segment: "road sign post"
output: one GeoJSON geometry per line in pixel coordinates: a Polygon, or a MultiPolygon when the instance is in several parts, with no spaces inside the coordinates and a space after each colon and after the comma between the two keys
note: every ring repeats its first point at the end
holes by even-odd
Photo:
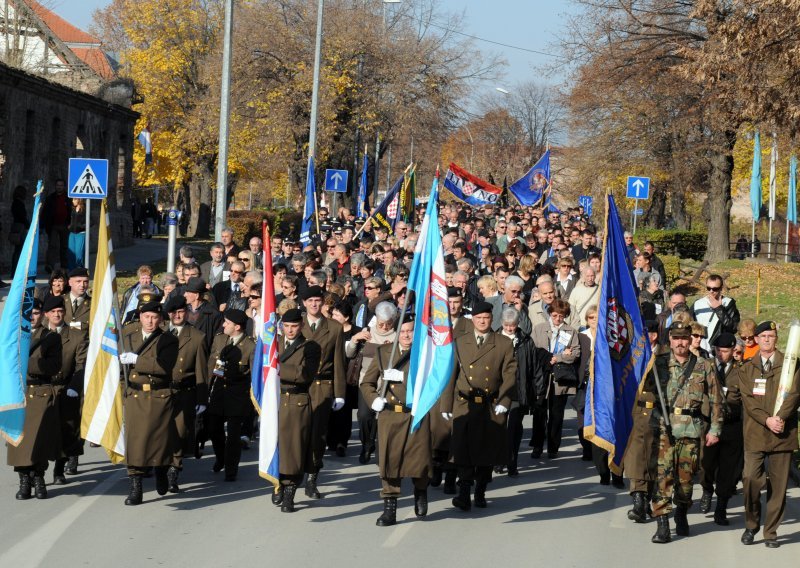
{"type": "Polygon", "coordinates": [[[332,199],[331,216],[333,217],[337,216],[338,197],[338,193],[346,193],[348,185],[348,180],[349,174],[348,170],[326,169],[325,178],[325,183],[324,190],[333,193],[332,199]]]}
{"type": "Polygon", "coordinates": [[[628,176],[627,181],[627,187],[626,196],[630,199],[634,199],[634,205],[632,217],[632,234],[636,233],[638,203],[639,199],[649,199],[650,178],[638,176],[628,176]]]}
{"type": "Polygon", "coordinates": [[[175,273],[175,263],[178,219],[179,217],[178,211],[174,209],[170,209],[167,214],[168,234],[168,247],[167,272],[175,273]]]}
{"type": "Polygon", "coordinates": [[[85,199],[86,211],[86,223],[84,253],[84,265],[88,270],[90,253],[91,199],[103,199],[107,197],[108,189],[108,160],[102,159],[70,158],[68,173],[68,198],[74,198],[85,199]]]}

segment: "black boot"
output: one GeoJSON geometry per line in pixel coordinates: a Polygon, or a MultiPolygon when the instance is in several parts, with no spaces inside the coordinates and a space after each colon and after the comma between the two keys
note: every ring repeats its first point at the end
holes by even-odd
{"type": "Polygon", "coordinates": [[[78,456],[70,456],[67,460],[64,472],[68,475],[78,475],[78,456]]]}
{"type": "Polygon", "coordinates": [[[271,498],[273,505],[279,506],[283,503],[285,492],[285,485],[280,485],[276,491],[274,491],[271,498]]]}
{"type": "Polygon", "coordinates": [[[427,516],[428,506],[428,501],[427,490],[414,490],[414,509],[416,517],[421,518],[427,516]]]}
{"type": "Polygon", "coordinates": [[[632,493],[633,508],[627,512],[628,519],[638,523],[643,523],[646,521],[645,492],[637,491],[632,493]]]}
{"type": "Polygon", "coordinates": [[[19,472],[19,490],[16,494],[16,500],[27,500],[31,498],[32,494],[32,482],[30,474],[27,472],[19,472]]]}
{"type": "Polygon", "coordinates": [[[167,468],[163,467],[155,467],[156,489],[159,496],[163,496],[168,492],[169,486],[167,468]]]}
{"type": "Polygon", "coordinates": [[[33,474],[34,495],[35,495],[36,499],[47,499],[47,492],[46,485],[44,477],[44,472],[38,473],[38,472],[33,474]]]}
{"type": "Polygon", "coordinates": [[[67,483],[66,478],[64,474],[65,465],[68,459],[65,458],[60,458],[55,461],[54,465],[53,476],[53,485],[63,485],[67,483]]]}
{"type": "MultiPolygon", "coordinates": [[[[701,496],[699,509],[702,514],[706,514],[710,511],[713,494],[711,491],[707,491],[703,490],[702,497],[701,496]]],[[[677,523],[677,515],[676,517],[676,525],[677,523]]]]}
{"type": "Polygon", "coordinates": [[[454,495],[457,493],[456,486],[456,479],[457,475],[455,471],[447,470],[445,473],[443,493],[447,495],[454,495]]]}
{"type": "Polygon", "coordinates": [[[433,487],[438,487],[441,483],[443,474],[442,470],[440,466],[434,466],[433,470],[433,474],[430,480],[430,485],[433,487]]]}
{"type": "Polygon", "coordinates": [[[178,493],[179,491],[178,479],[179,475],[179,470],[174,466],[170,466],[167,472],[168,492],[173,493],[178,493]]]}
{"type": "Polygon", "coordinates": [[[486,508],[487,504],[485,496],[485,492],[487,487],[486,483],[482,483],[478,482],[475,489],[474,496],[474,505],[479,508],[486,508]]]}
{"type": "Polygon", "coordinates": [[[687,516],[688,509],[686,505],[680,504],[676,506],[675,515],[675,520],[676,534],[679,536],[689,536],[689,526],[687,516]]]}
{"type": "Polygon", "coordinates": [[[143,499],[142,492],[142,476],[138,475],[131,475],[129,478],[130,487],[129,494],[125,501],[125,505],[137,505],[141,504],[143,499]]]}
{"type": "Polygon", "coordinates": [[[293,484],[285,486],[283,492],[283,496],[281,506],[281,512],[286,513],[290,513],[295,512],[294,501],[295,494],[297,486],[293,484]]]}
{"type": "Polygon", "coordinates": [[[654,543],[667,543],[671,542],[671,538],[669,520],[668,515],[657,516],[657,530],[651,540],[654,543]]]}
{"type": "Polygon", "coordinates": [[[725,498],[718,496],[716,506],[714,513],[714,520],[715,524],[722,526],[729,526],[730,522],[727,518],[727,506],[729,498],[725,497],[725,498]]]}
{"type": "Polygon", "coordinates": [[[321,495],[317,488],[317,483],[318,473],[309,473],[305,486],[305,495],[312,499],[320,499],[321,495]]]}
{"type": "Polygon", "coordinates": [[[459,491],[457,496],[453,498],[452,502],[453,506],[462,510],[463,511],[471,511],[470,484],[463,481],[459,483],[459,491]]]}
{"type": "Polygon", "coordinates": [[[396,519],[397,499],[393,497],[388,498],[384,498],[384,510],[381,516],[376,520],[376,525],[382,527],[396,525],[396,519]]]}

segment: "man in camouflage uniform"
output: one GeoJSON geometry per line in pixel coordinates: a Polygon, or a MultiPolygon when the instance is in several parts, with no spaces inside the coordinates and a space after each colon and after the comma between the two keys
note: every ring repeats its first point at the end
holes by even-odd
{"type": "Polygon", "coordinates": [[[676,507],[676,535],[689,536],[687,512],[692,502],[693,477],[698,468],[701,439],[705,435],[705,444],[710,447],[718,443],[723,423],[720,389],[713,362],[707,359],[698,358],[689,351],[691,328],[686,324],[677,321],[670,327],[669,334],[671,351],[657,356],[653,368],[646,378],[645,390],[659,393],[659,399],[651,415],[651,426],[658,429],[659,449],[656,486],[653,497],[653,516],[657,518],[658,528],[652,539],[653,543],[667,543],[671,540],[668,516],[674,500],[676,507]],[[709,408],[709,416],[703,416],[703,408],[709,408]],[[710,420],[710,426],[706,434],[706,424],[710,420]]]}

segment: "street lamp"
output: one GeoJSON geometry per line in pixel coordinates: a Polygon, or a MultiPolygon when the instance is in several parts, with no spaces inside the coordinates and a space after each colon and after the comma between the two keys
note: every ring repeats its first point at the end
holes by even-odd
{"type": "Polygon", "coordinates": [[[228,135],[230,108],[230,75],[232,44],[233,10],[233,0],[226,0],[225,7],[223,57],[221,89],[219,140],[215,226],[215,239],[218,243],[221,239],[221,234],[226,222],[227,199],[228,135]]]}

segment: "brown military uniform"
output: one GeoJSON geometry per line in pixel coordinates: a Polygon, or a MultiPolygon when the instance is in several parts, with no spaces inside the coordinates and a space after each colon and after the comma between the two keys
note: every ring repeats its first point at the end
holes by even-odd
{"type": "Polygon", "coordinates": [[[784,432],[775,435],[766,425],[766,419],[775,415],[774,410],[784,358],[783,353],[776,351],[771,358],[771,370],[764,372],[760,352],[738,369],[738,379],[744,410],[744,467],[743,476],[746,528],[758,529],[762,520],[760,499],[761,491],[768,487],[768,495],[764,526],[764,539],[775,539],[785,508],[787,487],[792,454],[798,447],[798,380],[800,376],[800,367],[795,371],[793,384],[777,414],[785,423],[784,432]]]}
{"type": "Polygon", "coordinates": [[[280,378],[281,388],[279,419],[279,466],[281,483],[285,485],[298,484],[311,465],[311,405],[309,389],[319,368],[321,351],[317,343],[305,339],[301,333],[292,343],[287,350],[285,338],[279,338],[280,378]]]}
{"type": "MultiPolygon", "coordinates": [[[[405,353],[399,352],[397,362],[391,368],[403,371],[403,383],[390,382],[386,392],[387,405],[378,415],[378,438],[379,468],[382,485],[381,498],[397,497],[400,493],[401,478],[412,478],[415,490],[426,490],[432,466],[430,422],[428,416],[423,419],[417,431],[411,433],[412,416],[406,402],[406,389],[410,360],[410,350],[405,353]]],[[[388,344],[380,347],[368,370],[360,387],[366,401],[370,406],[380,395],[383,371],[388,367],[393,345],[388,344]]]]}
{"type": "Polygon", "coordinates": [[[625,476],[630,479],[630,493],[643,492],[649,494],[652,488],[652,484],[656,479],[658,446],[654,431],[650,424],[652,411],[658,403],[657,394],[643,390],[638,393],[636,402],[633,408],[633,426],[623,458],[623,468],[625,476]]]}
{"type": "Polygon", "coordinates": [[[60,336],[62,344],[62,363],[60,371],[52,378],[58,401],[62,436],[61,449],[63,457],[79,456],[83,454],[83,442],[80,437],[81,413],[81,397],[68,397],[66,392],[69,388],[81,394],[83,389],[83,377],[88,347],[88,340],[83,332],[75,328],[71,328],[65,323],[60,332],[55,332],[60,336]]]}
{"type": "Polygon", "coordinates": [[[15,471],[33,471],[41,475],[48,468],[48,461],[57,459],[60,455],[61,445],[59,410],[56,392],[51,379],[58,373],[61,366],[61,344],[58,335],[40,327],[32,331],[27,376],[25,417],[23,429],[23,438],[17,447],[8,445],[7,464],[14,467],[15,471]]]}
{"type": "Polygon", "coordinates": [[[137,361],[130,369],[128,384],[124,401],[126,458],[129,475],[142,475],[147,467],[167,467],[171,462],[178,441],[174,418],[175,406],[171,386],[172,376],[178,356],[178,341],[176,337],[157,328],[145,342],[141,331],[123,336],[123,346],[138,355],[137,361]]]}
{"type": "MultiPolygon", "coordinates": [[[[178,357],[172,376],[173,399],[175,407],[175,419],[178,441],[171,466],[182,469],[182,458],[185,453],[192,453],[194,446],[196,411],[196,405],[201,404],[206,405],[208,398],[208,354],[205,335],[200,331],[187,324],[183,326],[178,335],[178,357]]],[[[172,333],[167,326],[166,333],[172,333]]]]}
{"type": "Polygon", "coordinates": [[[64,306],[65,310],[64,321],[70,328],[77,330],[83,333],[86,340],[88,340],[89,332],[89,322],[91,306],[91,298],[88,293],[83,296],[83,300],[80,301],[76,311],[73,306],[73,301],[75,300],[69,292],[64,295],[64,306]]]}

